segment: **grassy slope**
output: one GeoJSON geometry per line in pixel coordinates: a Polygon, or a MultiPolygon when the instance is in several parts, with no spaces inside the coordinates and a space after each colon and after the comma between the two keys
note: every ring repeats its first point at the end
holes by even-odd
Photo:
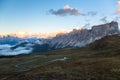
{"type": "Polygon", "coordinates": [[[0,80],[120,80],[120,36],[115,35],[113,36],[109,36],[95,42],[91,44],[86,47],[82,48],[66,49],[56,50],[44,53],[39,53],[41,54],[35,53],[37,54],[32,54],[24,56],[25,55],[11,58],[1,58],[0,61],[0,80]],[[47,62],[58,58],[62,58],[64,57],[68,57],[69,59],[65,61],[58,61],[49,63],[45,63],[47,62]],[[17,64],[20,64],[19,67],[16,67],[17,64]]]}

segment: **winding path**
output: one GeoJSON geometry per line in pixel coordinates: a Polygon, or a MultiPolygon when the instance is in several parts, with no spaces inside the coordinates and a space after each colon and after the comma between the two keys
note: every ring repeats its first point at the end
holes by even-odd
{"type": "MultiPolygon", "coordinates": [[[[20,63],[15,65],[16,68],[18,68],[18,72],[23,72],[31,70],[32,68],[36,68],[33,66],[35,65],[29,64],[28,63],[38,60],[36,59],[34,60],[32,60],[25,62],[20,63]],[[25,65],[27,67],[29,68],[26,68],[22,66],[25,65]]],[[[46,62],[42,62],[41,65],[44,64],[46,64],[58,61],[64,61],[68,59],[67,57],[63,57],[63,58],[54,59],[46,62]]]]}

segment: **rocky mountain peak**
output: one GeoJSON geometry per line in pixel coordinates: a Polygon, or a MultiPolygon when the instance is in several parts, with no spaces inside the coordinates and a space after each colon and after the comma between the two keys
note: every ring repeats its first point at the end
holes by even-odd
{"type": "Polygon", "coordinates": [[[53,46],[51,47],[57,48],[72,47],[81,47],[93,42],[96,40],[97,40],[105,36],[110,35],[119,34],[119,32],[118,23],[113,21],[112,22],[100,25],[94,26],[93,26],[91,30],[87,29],[83,29],[77,30],[74,29],[72,32],[65,34],[63,34],[59,36],[54,37],[49,44],[53,46]]]}

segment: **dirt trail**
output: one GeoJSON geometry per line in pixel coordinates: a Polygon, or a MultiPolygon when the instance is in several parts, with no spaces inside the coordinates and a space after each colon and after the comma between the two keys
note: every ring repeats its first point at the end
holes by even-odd
{"type": "MultiPolygon", "coordinates": [[[[37,61],[37,59],[33,59],[35,60],[32,60],[25,62],[20,63],[15,65],[16,68],[18,68],[18,72],[23,72],[31,70],[31,69],[36,67],[36,66],[32,64],[28,64],[35,61],[37,61]],[[24,68],[24,66],[25,66],[25,67],[24,68]]],[[[42,66],[42,64],[46,64],[58,61],[64,61],[68,59],[67,57],[63,57],[63,58],[54,59],[49,61],[40,63],[42,66]]]]}

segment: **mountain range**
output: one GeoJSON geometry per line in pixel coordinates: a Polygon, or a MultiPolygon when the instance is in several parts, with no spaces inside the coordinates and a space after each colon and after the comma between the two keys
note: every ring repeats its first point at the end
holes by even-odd
{"type": "Polygon", "coordinates": [[[8,36],[2,37],[0,39],[0,55],[3,56],[9,55],[9,56],[13,55],[24,54],[28,54],[34,52],[43,52],[51,50],[61,49],[64,48],[68,48],[83,47],[89,44],[106,36],[118,34],[120,34],[119,28],[118,27],[118,23],[113,21],[112,22],[100,25],[93,26],[91,29],[82,29],[84,28],[78,29],[74,29],[70,32],[69,33],[65,33],[57,34],[55,37],[51,38],[44,38],[46,39],[40,38],[35,38],[37,37],[29,38],[20,38],[12,36],[8,36]]]}
{"type": "MultiPolygon", "coordinates": [[[[0,80],[119,80],[120,78],[120,70],[119,72],[120,66],[120,35],[116,34],[117,35],[112,35],[106,36],[101,39],[95,41],[84,47],[78,48],[67,48],[54,50],[46,52],[40,52],[26,55],[20,54],[22,55],[13,56],[1,57],[0,60],[0,80]]],[[[22,44],[23,45],[27,43],[22,44]]]]}

